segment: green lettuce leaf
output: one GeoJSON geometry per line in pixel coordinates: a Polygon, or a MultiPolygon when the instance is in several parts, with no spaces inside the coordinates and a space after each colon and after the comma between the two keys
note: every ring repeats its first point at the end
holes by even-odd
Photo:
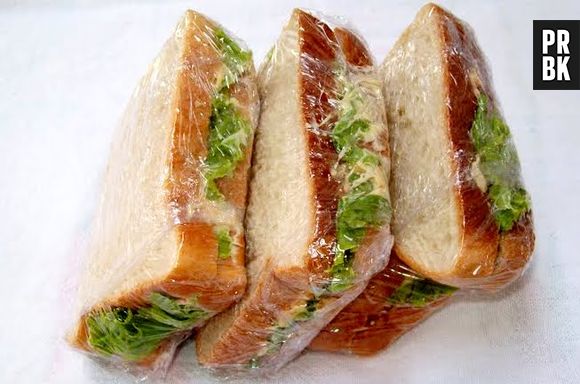
{"type": "Polygon", "coordinates": [[[231,255],[232,242],[233,242],[231,235],[230,237],[229,229],[225,228],[219,228],[216,230],[216,234],[218,245],[218,257],[223,260],[228,259],[231,255]]]}
{"type": "Polygon", "coordinates": [[[149,296],[150,306],[135,309],[120,307],[95,312],[89,315],[86,320],[88,331],[88,343],[95,351],[107,356],[117,356],[128,361],[137,361],[146,357],[155,351],[168,336],[191,329],[202,320],[207,318],[208,313],[200,308],[194,299],[184,302],[159,293],[153,293],[149,296]]]}
{"type": "Polygon", "coordinates": [[[375,180],[371,178],[361,183],[359,181],[363,175],[358,172],[373,174],[374,169],[381,166],[379,157],[371,151],[363,147],[362,142],[371,125],[370,121],[357,117],[357,109],[364,102],[357,88],[351,84],[342,75],[342,80],[344,88],[343,96],[339,108],[339,117],[331,132],[331,137],[335,148],[339,156],[339,163],[345,168],[347,176],[345,181],[350,188],[348,193],[340,199],[336,216],[337,240],[333,264],[329,272],[331,276],[330,282],[326,289],[330,292],[339,292],[349,288],[355,279],[355,272],[352,265],[357,250],[365,236],[368,229],[378,227],[389,221],[391,212],[389,201],[383,196],[373,193],[375,180]]]}
{"type": "Polygon", "coordinates": [[[473,123],[470,132],[471,139],[480,160],[480,168],[487,182],[487,195],[491,204],[494,217],[497,224],[502,232],[511,230],[513,226],[530,208],[530,202],[528,194],[522,186],[519,177],[520,167],[517,155],[508,126],[494,111],[490,111],[488,107],[488,97],[481,92],[477,100],[477,107],[473,123]]]}
{"type": "Polygon", "coordinates": [[[252,55],[250,51],[244,51],[222,28],[214,29],[214,39],[217,49],[221,52],[224,65],[224,75],[213,99],[209,127],[208,154],[205,161],[206,195],[209,200],[220,200],[223,196],[215,182],[219,179],[232,176],[237,165],[244,157],[245,151],[251,132],[251,124],[239,112],[234,100],[229,96],[229,87],[235,83],[252,66],[252,55]]]}
{"type": "Polygon", "coordinates": [[[251,127],[248,121],[243,118],[238,111],[236,106],[229,97],[223,94],[219,94],[213,99],[212,106],[212,113],[210,119],[210,130],[208,144],[208,154],[205,162],[206,194],[210,200],[217,200],[223,197],[216,183],[217,180],[224,177],[232,176],[238,162],[244,158],[245,152],[251,133],[251,127]]]}
{"type": "Polygon", "coordinates": [[[418,278],[406,278],[403,282],[391,296],[386,300],[393,305],[409,305],[415,307],[423,307],[442,297],[452,295],[458,288],[437,283],[428,279],[418,278]]]}
{"type": "Polygon", "coordinates": [[[492,201],[494,217],[501,231],[507,231],[511,230],[513,226],[522,216],[526,212],[530,210],[530,202],[527,193],[523,188],[509,187],[499,184],[492,184],[488,190],[488,198],[492,201]]]}
{"type": "Polygon", "coordinates": [[[388,200],[381,195],[369,194],[372,189],[372,183],[367,181],[343,196],[339,202],[337,214],[337,244],[335,257],[330,271],[331,275],[331,283],[327,289],[331,292],[340,292],[350,287],[355,277],[354,271],[352,267],[354,256],[368,229],[377,227],[389,221],[391,212],[388,200]]]}
{"type": "Polygon", "coordinates": [[[333,143],[338,152],[341,152],[344,148],[353,146],[357,141],[363,138],[364,133],[368,132],[371,123],[365,119],[360,119],[352,120],[355,115],[355,110],[350,110],[344,114],[336,124],[332,132],[332,137],[333,143]]]}
{"type": "Polygon", "coordinates": [[[214,40],[223,57],[224,64],[226,68],[224,76],[220,88],[226,88],[235,83],[244,72],[246,72],[251,65],[252,59],[252,55],[251,51],[245,51],[222,29],[219,28],[214,30],[214,40]]]}

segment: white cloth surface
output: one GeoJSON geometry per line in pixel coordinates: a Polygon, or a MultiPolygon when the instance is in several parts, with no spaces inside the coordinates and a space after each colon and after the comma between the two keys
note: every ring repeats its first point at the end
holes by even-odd
{"type": "MultiPolygon", "coordinates": [[[[88,226],[112,133],[133,89],[186,7],[195,8],[220,22],[247,42],[259,63],[279,33],[294,6],[302,6],[345,17],[363,34],[379,62],[423,3],[415,1],[239,1],[202,0],[186,2],[4,2],[0,8],[0,266],[0,383],[131,383],[135,378],[102,367],[65,346],[63,336],[72,298],[71,275],[79,258],[77,243],[88,226]]],[[[520,153],[525,180],[534,204],[537,239],[535,257],[524,278],[497,297],[459,301],[441,311],[378,356],[363,358],[308,352],[283,370],[273,381],[284,383],[580,383],[580,234],[578,222],[580,215],[580,91],[532,91],[532,19],[580,19],[580,1],[506,2],[444,1],[444,5],[472,25],[492,67],[497,92],[520,153]]],[[[215,378],[196,367],[191,343],[178,356],[168,382],[214,382],[215,378]]]]}

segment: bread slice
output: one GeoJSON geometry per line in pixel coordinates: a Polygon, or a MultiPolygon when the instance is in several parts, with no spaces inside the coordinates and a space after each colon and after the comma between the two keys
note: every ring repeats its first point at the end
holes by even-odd
{"type": "Polygon", "coordinates": [[[363,356],[372,355],[387,347],[449,302],[456,289],[424,278],[418,275],[401,261],[393,251],[389,263],[385,269],[373,277],[364,292],[360,295],[339,313],[311,342],[309,349],[319,351],[351,353],[363,356]]]}
{"type": "Polygon", "coordinates": [[[390,211],[388,188],[388,140],[380,83],[373,69],[370,55],[361,40],[349,30],[332,26],[305,11],[295,10],[259,73],[258,80],[262,106],[253,162],[249,204],[247,213],[248,271],[249,287],[243,298],[236,306],[212,319],[198,332],[196,340],[199,361],[209,367],[258,368],[263,372],[279,368],[300,353],[323,326],[363,290],[371,276],[385,266],[392,243],[389,227],[390,211]],[[357,245],[350,248],[344,245],[345,233],[358,227],[352,241],[357,245]]]}
{"type": "Polygon", "coordinates": [[[148,365],[159,364],[158,357],[172,344],[169,340],[180,340],[194,327],[226,308],[243,294],[246,285],[243,220],[245,212],[248,171],[251,160],[253,136],[259,113],[259,103],[251,53],[242,49],[220,26],[198,13],[188,10],[133,94],[113,143],[103,182],[103,188],[90,243],[87,270],[81,282],[80,295],[81,308],[76,328],[69,339],[73,345],[100,355],[148,365]]]}
{"type": "Polygon", "coordinates": [[[383,63],[382,70],[393,158],[391,188],[394,215],[393,230],[396,239],[395,248],[400,258],[421,275],[453,286],[496,289],[504,286],[521,274],[533,250],[534,238],[529,198],[522,184],[517,154],[507,126],[503,121],[486,62],[470,27],[437,5],[427,4],[420,10],[415,19],[398,40],[383,63]]]}

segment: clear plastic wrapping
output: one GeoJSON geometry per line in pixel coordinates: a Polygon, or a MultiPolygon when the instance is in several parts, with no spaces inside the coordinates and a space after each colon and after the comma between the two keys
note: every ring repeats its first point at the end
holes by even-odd
{"type": "Polygon", "coordinates": [[[123,366],[165,370],[179,345],[196,327],[196,351],[199,362],[221,374],[268,374],[280,368],[310,345],[311,349],[368,355],[381,350],[447,303],[456,295],[500,290],[523,274],[535,246],[530,199],[522,181],[517,153],[491,84],[491,74],[469,26],[432,3],[423,7],[379,68],[375,66],[364,41],[344,22],[296,9],[255,77],[250,51],[216,23],[189,10],[132,96],[113,144],[90,242],[87,272],[81,283],[78,321],[69,338],[72,344],[94,355],[120,362],[123,366]]]}
{"type": "Polygon", "coordinates": [[[258,80],[262,107],[255,147],[249,205],[246,218],[249,286],[244,297],[234,308],[213,318],[197,335],[196,346],[201,364],[227,372],[268,373],[281,367],[301,352],[324,326],[364,289],[370,278],[386,266],[392,242],[389,226],[391,211],[388,186],[389,162],[388,136],[381,85],[366,45],[351,29],[337,22],[296,9],[259,71],[258,80]]]}
{"type": "Polygon", "coordinates": [[[248,171],[250,166],[254,132],[259,114],[259,102],[251,53],[218,24],[193,11],[188,10],[139,84],[127,107],[113,142],[88,246],[86,270],[80,284],[78,317],[69,337],[71,344],[96,356],[114,361],[130,369],[164,370],[171,361],[177,345],[212,316],[228,307],[244,293],[246,281],[243,219],[246,205],[248,171]]]}
{"type": "Polygon", "coordinates": [[[503,119],[492,85],[490,71],[470,27],[445,10],[429,3],[421,9],[416,18],[393,47],[381,67],[392,148],[392,165],[393,231],[396,238],[395,248],[398,256],[421,275],[443,283],[462,288],[498,290],[521,274],[533,250],[534,239],[530,198],[523,185],[518,157],[509,128],[503,119]]]}
{"type": "Polygon", "coordinates": [[[429,317],[433,313],[448,304],[452,296],[458,292],[456,288],[438,283],[428,279],[423,278],[402,262],[393,251],[386,268],[372,278],[364,292],[353,301],[342,311],[319,333],[309,346],[310,350],[350,353],[363,356],[374,354],[386,348],[407,332],[429,317]]]}
{"type": "Polygon", "coordinates": [[[445,10],[430,3],[420,10],[415,20],[401,36],[381,66],[392,151],[391,190],[394,214],[393,231],[395,237],[394,252],[388,267],[372,279],[366,291],[353,302],[328,325],[312,343],[311,349],[350,352],[362,355],[372,354],[384,348],[449,301],[451,294],[465,294],[500,290],[522,275],[535,248],[530,199],[522,183],[518,158],[509,129],[502,117],[492,85],[490,70],[469,26],[445,10]]]}

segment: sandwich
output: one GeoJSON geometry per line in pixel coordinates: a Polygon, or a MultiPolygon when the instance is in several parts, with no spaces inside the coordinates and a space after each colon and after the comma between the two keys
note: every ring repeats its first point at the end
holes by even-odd
{"type": "Polygon", "coordinates": [[[371,277],[385,267],[392,243],[389,225],[391,212],[388,187],[389,149],[381,87],[369,53],[361,39],[350,30],[330,23],[302,10],[295,10],[258,74],[258,86],[262,104],[260,122],[257,131],[246,223],[246,235],[248,250],[248,288],[240,303],[211,319],[196,335],[197,358],[204,366],[264,373],[279,368],[300,353],[323,327],[345,306],[362,291],[371,277]]]}
{"type": "Polygon", "coordinates": [[[168,362],[177,344],[195,328],[236,301],[244,293],[246,282],[243,220],[246,205],[248,170],[250,166],[254,132],[259,114],[259,102],[251,53],[219,25],[198,13],[188,10],[136,89],[127,107],[112,146],[89,244],[87,265],[80,289],[80,310],[69,342],[97,356],[157,369],[168,362]]]}
{"type": "Polygon", "coordinates": [[[387,268],[373,278],[364,292],[325,327],[309,347],[314,350],[350,352],[361,355],[373,354],[386,347],[447,303],[458,287],[494,291],[504,288],[523,273],[534,247],[534,236],[529,196],[522,183],[518,158],[509,129],[502,117],[497,99],[493,91],[490,72],[472,31],[468,25],[437,5],[428,4],[419,11],[415,20],[400,37],[382,65],[385,98],[388,117],[392,158],[391,192],[393,207],[394,250],[387,268]]]}
{"type": "Polygon", "coordinates": [[[469,26],[439,6],[427,3],[418,13],[415,20],[403,33],[386,58],[381,68],[389,127],[392,158],[391,190],[393,205],[393,233],[396,239],[394,247],[399,258],[421,276],[455,287],[498,290],[521,275],[533,251],[534,237],[530,198],[522,182],[518,157],[509,128],[502,116],[498,100],[493,89],[490,70],[469,26]]]}
{"type": "Polygon", "coordinates": [[[363,356],[372,355],[386,348],[407,332],[412,329],[448,303],[457,290],[457,288],[441,284],[418,275],[401,261],[393,251],[390,257],[388,266],[382,271],[373,277],[363,292],[337,315],[311,342],[309,349],[317,351],[350,353],[363,356]]]}

